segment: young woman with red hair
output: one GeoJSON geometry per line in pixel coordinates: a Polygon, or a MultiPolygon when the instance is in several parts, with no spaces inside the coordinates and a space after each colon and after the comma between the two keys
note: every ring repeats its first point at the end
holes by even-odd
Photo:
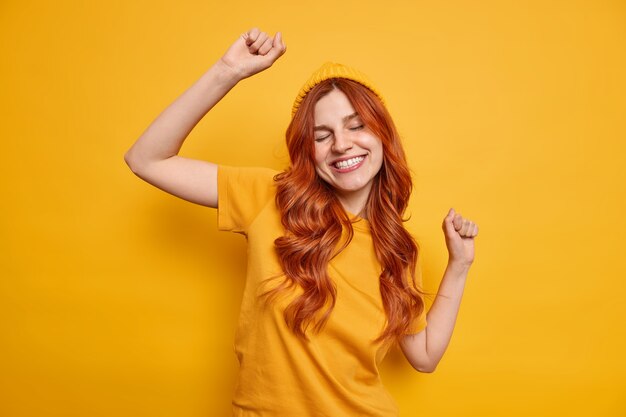
{"type": "Polygon", "coordinates": [[[238,82],[270,67],[287,50],[280,33],[271,37],[254,27],[238,39],[218,61],[172,104],[147,129],[125,155],[126,162],[137,176],[165,191],[195,203],[218,209],[218,228],[244,234],[248,241],[248,269],[235,346],[240,368],[233,400],[233,416],[398,416],[398,408],[382,384],[377,367],[396,340],[411,365],[420,372],[434,371],[450,341],[469,269],[473,261],[477,225],[450,209],[442,224],[450,259],[434,302],[426,315],[421,282],[415,274],[419,247],[402,223],[413,185],[400,139],[380,92],[363,73],[343,65],[328,62],[318,69],[302,87],[292,108],[292,119],[286,133],[291,165],[281,173],[262,168],[229,167],[181,157],[177,154],[192,128],[238,82]]]}

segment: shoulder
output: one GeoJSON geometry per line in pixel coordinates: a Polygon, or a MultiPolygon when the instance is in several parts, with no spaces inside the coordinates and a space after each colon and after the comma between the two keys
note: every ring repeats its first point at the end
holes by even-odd
{"type": "Polygon", "coordinates": [[[218,176],[233,178],[250,179],[265,181],[273,180],[276,175],[280,173],[280,171],[264,167],[238,167],[223,165],[218,165],[218,176]]]}
{"type": "Polygon", "coordinates": [[[279,172],[265,167],[236,167],[220,165],[218,169],[218,225],[221,230],[227,230],[246,233],[249,226],[267,203],[275,198],[276,190],[274,178],[279,172]]]}

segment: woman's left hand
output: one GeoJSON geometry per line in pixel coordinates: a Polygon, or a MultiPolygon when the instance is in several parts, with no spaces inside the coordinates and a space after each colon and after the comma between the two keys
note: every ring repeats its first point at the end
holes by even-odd
{"type": "Polygon", "coordinates": [[[472,263],[474,259],[474,239],[478,233],[478,225],[456,213],[452,207],[444,219],[442,227],[445,235],[446,244],[449,254],[449,263],[455,263],[464,267],[469,267],[472,263]]]}

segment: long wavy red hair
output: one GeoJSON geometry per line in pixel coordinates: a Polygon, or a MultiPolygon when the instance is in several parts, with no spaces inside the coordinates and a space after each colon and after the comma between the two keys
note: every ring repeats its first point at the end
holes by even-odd
{"type": "Polygon", "coordinates": [[[375,341],[392,340],[407,332],[413,320],[424,310],[423,291],[416,285],[415,272],[419,247],[403,224],[403,217],[412,189],[412,181],[399,135],[389,113],[380,100],[371,90],[354,81],[341,78],[333,78],[317,84],[304,98],[286,131],[286,140],[291,162],[290,167],[276,176],[276,202],[286,234],[275,240],[275,249],[285,277],[281,284],[263,294],[271,300],[296,284],[304,291],[285,308],[284,317],[287,324],[297,336],[306,339],[307,327],[315,321],[314,331],[319,332],[328,321],[336,300],[336,289],[327,271],[328,262],[349,244],[353,236],[351,220],[330,186],[316,174],[314,159],[314,108],[318,100],[334,89],[339,89],[346,95],[363,122],[381,141],[383,146],[383,161],[381,169],[374,179],[369,198],[365,208],[370,227],[375,253],[381,266],[380,289],[387,322],[385,329],[375,341]]]}

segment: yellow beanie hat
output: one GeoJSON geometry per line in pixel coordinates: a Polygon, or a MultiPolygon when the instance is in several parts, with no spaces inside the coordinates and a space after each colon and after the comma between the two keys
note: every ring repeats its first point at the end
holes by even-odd
{"type": "Polygon", "coordinates": [[[377,95],[383,104],[385,104],[383,97],[370,80],[365,74],[353,68],[340,64],[331,62],[327,62],[314,72],[301,89],[298,94],[293,105],[291,117],[293,118],[305,96],[314,86],[327,79],[336,78],[346,78],[360,83],[368,88],[377,95]]]}

